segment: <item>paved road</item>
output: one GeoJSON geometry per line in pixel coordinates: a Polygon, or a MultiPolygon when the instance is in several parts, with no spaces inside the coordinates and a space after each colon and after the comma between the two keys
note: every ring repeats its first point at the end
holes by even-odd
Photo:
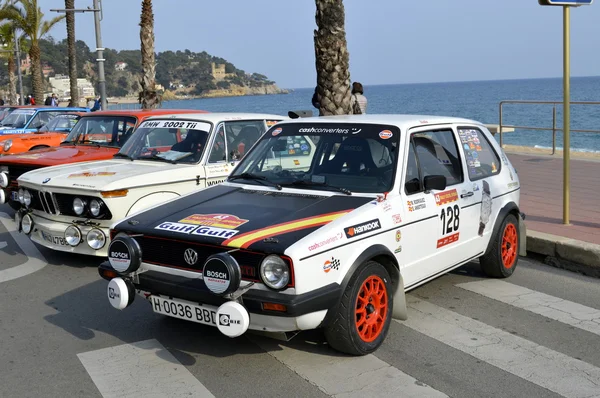
{"type": "Polygon", "coordinates": [[[106,282],[99,278],[96,268],[97,262],[88,258],[50,252],[41,248],[20,248],[3,226],[9,222],[2,217],[0,236],[2,271],[25,266],[30,259],[25,256],[40,256],[47,265],[0,283],[0,397],[214,397],[368,397],[600,397],[600,285],[597,280],[550,267],[522,258],[516,273],[508,280],[489,280],[482,277],[476,264],[470,264],[411,292],[409,321],[393,323],[385,344],[373,355],[355,358],[336,354],[325,345],[320,332],[306,332],[285,343],[250,334],[233,340],[223,336],[215,329],[153,314],[149,304],[137,299],[133,306],[122,312],[112,309],[105,296],[106,282]]]}

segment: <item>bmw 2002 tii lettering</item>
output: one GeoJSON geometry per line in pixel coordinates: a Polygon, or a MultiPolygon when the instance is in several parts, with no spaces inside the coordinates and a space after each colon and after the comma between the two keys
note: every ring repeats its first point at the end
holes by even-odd
{"type": "Polygon", "coordinates": [[[229,337],[237,337],[249,330],[287,334],[322,327],[329,344],[339,351],[356,355],[372,353],[383,343],[392,319],[407,320],[406,292],[470,261],[478,260],[484,272],[491,277],[509,277],[516,268],[519,254],[525,254],[523,215],[519,208],[520,188],[517,172],[485,126],[472,120],[434,116],[365,115],[310,118],[284,121],[270,128],[223,183],[130,216],[114,226],[107,261],[99,266],[99,274],[108,281],[107,294],[111,305],[121,310],[129,306],[138,294],[148,300],[156,313],[213,326],[229,337]]]}

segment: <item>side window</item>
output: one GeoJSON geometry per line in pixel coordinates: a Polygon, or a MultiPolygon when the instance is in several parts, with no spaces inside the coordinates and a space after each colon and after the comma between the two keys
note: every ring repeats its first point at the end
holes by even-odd
{"type": "Polygon", "coordinates": [[[446,177],[447,187],[464,182],[461,161],[458,152],[458,148],[454,133],[451,129],[428,132],[422,132],[416,133],[411,136],[411,147],[409,151],[408,166],[406,183],[412,181],[410,187],[405,185],[408,194],[422,191],[424,177],[432,175],[442,175],[446,177]],[[417,186],[415,181],[418,177],[418,191],[415,190],[417,186]]]}
{"type": "Polygon", "coordinates": [[[470,180],[476,180],[488,177],[499,173],[500,169],[500,159],[485,135],[479,129],[469,128],[460,128],[458,131],[465,154],[468,168],[468,172],[470,180]]]}
{"type": "Polygon", "coordinates": [[[45,123],[44,122],[42,119],[42,114],[45,112],[38,112],[38,113],[31,121],[28,127],[28,128],[37,129],[41,128],[45,123]]]}
{"type": "Polygon", "coordinates": [[[222,123],[218,128],[216,135],[214,139],[213,143],[209,157],[209,163],[213,163],[222,162],[227,160],[226,155],[226,144],[225,142],[226,138],[226,134],[222,123]]]}

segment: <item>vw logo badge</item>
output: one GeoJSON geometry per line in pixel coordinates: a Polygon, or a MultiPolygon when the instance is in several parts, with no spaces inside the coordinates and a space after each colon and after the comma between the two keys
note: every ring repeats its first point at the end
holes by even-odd
{"type": "Polygon", "coordinates": [[[51,178],[47,178],[43,180],[42,183],[45,184],[51,180],[51,178]]]}
{"type": "Polygon", "coordinates": [[[192,266],[192,265],[196,264],[196,263],[198,259],[198,255],[196,251],[192,249],[189,248],[185,250],[184,255],[184,259],[188,265],[192,266]]]}

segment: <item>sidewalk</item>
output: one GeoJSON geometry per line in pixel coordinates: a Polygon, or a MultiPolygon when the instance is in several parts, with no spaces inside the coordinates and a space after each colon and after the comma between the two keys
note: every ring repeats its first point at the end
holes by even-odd
{"type": "Polygon", "coordinates": [[[595,268],[592,273],[600,272],[600,159],[583,160],[571,158],[570,225],[563,225],[563,160],[561,154],[555,156],[532,153],[516,153],[505,147],[507,155],[517,170],[521,184],[521,209],[526,215],[526,223],[528,231],[527,247],[528,251],[595,268]]]}

